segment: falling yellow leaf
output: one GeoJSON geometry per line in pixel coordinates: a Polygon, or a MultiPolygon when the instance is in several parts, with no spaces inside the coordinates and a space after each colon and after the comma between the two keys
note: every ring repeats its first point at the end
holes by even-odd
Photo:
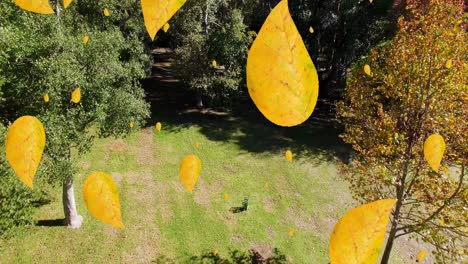
{"type": "Polygon", "coordinates": [[[72,0],[63,0],[65,10],[67,8],[69,8],[67,7],[71,4],[72,0]]]}
{"type": "Polygon", "coordinates": [[[213,251],[213,255],[216,255],[214,256],[218,255],[219,252],[218,249],[214,249],[213,251]]]}
{"type": "Polygon", "coordinates": [[[46,103],[49,102],[49,98],[50,100],[48,93],[45,93],[43,96],[44,103],[45,101],[46,103]]]}
{"type": "Polygon", "coordinates": [[[369,0],[369,1],[372,5],[373,0],[369,0]]]}
{"type": "Polygon", "coordinates": [[[165,23],[167,24],[164,24],[163,29],[164,32],[167,32],[168,31],[170,27],[169,23],[165,23]]]}
{"type": "Polygon", "coordinates": [[[429,165],[435,172],[439,172],[439,167],[443,157],[443,155],[445,151],[445,143],[443,138],[440,134],[436,133],[431,135],[430,135],[426,140],[424,144],[424,156],[429,165]]]}
{"type": "Polygon", "coordinates": [[[443,226],[444,224],[445,226],[445,223],[443,219],[440,219],[439,221],[439,225],[443,226]]]}
{"type": "Polygon", "coordinates": [[[384,199],[363,205],[352,209],[345,214],[338,222],[334,228],[330,239],[329,252],[331,263],[336,264],[372,264],[376,263],[381,249],[386,231],[390,213],[396,201],[395,199],[384,199]]]}
{"type": "Polygon", "coordinates": [[[227,200],[229,199],[229,194],[225,193],[224,195],[224,199],[227,200]]]}
{"type": "Polygon", "coordinates": [[[369,76],[371,76],[372,75],[370,66],[367,64],[364,66],[364,72],[369,76]]]}
{"type": "Polygon", "coordinates": [[[417,259],[418,262],[420,262],[424,259],[426,255],[426,251],[425,250],[421,250],[418,254],[417,259]]]}
{"type": "Polygon", "coordinates": [[[450,59],[446,61],[445,67],[448,69],[450,69],[451,68],[453,64],[453,60],[451,59],[450,59]]]}
{"type": "Polygon", "coordinates": [[[271,11],[249,51],[247,62],[247,85],[250,96],[261,113],[270,121],[281,126],[294,126],[302,123],[309,118],[315,107],[318,96],[318,75],[301,37],[290,15],[287,0],[283,0],[271,11]]]}
{"type": "Polygon", "coordinates": [[[183,160],[180,167],[180,178],[184,185],[186,189],[191,193],[196,183],[200,173],[202,167],[201,160],[195,155],[191,154],[191,155],[186,156],[183,160]]]}
{"type": "Polygon", "coordinates": [[[162,127],[161,123],[159,122],[157,122],[155,127],[158,132],[160,132],[162,127]]]}
{"type": "Polygon", "coordinates": [[[269,185],[267,181],[264,186],[265,188],[269,188],[269,185]]]}
{"type": "Polygon", "coordinates": [[[109,10],[106,8],[104,8],[103,12],[104,16],[108,17],[110,14],[109,10]]]}
{"type": "Polygon", "coordinates": [[[89,40],[89,36],[88,35],[84,35],[83,40],[84,45],[86,45],[87,44],[89,40]]]}
{"type": "Polygon", "coordinates": [[[48,0],[14,0],[15,4],[21,8],[27,11],[43,14],[54,14],[54,10],[52,9],[48,0]]]}
{"type": "Polygon", "coordinates": [[[216,60],[212,60],[212,65],[213,67],[217,67],[217,63],[216,60]]]}
{"type": "Polygon", "coordinates": [[[163,1],[145,0],[141,0],[141,3],[144,20],[147,31],[153,41],[157,32],[163,25],[167,23],[172,16],[185,4],[186,0],[171,0],[163,1]]]}
{"type": "Polygon", "coordinates": [[[6,158],[18,177],[29,187],[33,189],[33,179],[39,165],[46,142],[46,135],[42,124],[36,117],[30,116],[22,116],[13,122],[13,123],[7,131],[5,144],[6,158]]]}
{"type": "Polygon", "coordinates": [[[94,172],[88,176],[84,184],[83,191],[84,200],[88,209],[92,215],[103,222],[120,228],[124,227],[121,216],[119,197],[117,187],[111,176],[104,172],[94,172]]]}
{"type": "Polygon", "coordinates": [[[201,147],[201,143],[200,142],[196,142],[195,145],[196,148],[200,148],[201,147]]]}
{"type": "Polygon", "coordinates": [[[309,27],[309,32],[312,33],[314,33],[314,30],[312,26],[309,27]]]}
{"type": "Polygon", "coordinates": [[[71,97],[71,101],[74,103],[79,103],[81,98],[81,92],[80,87],[77,87],[72,93],[71,97]]]}
{"type": "Polygon", "coordinates": [[[286,160],[290,161],[291,162],[293,158],[293,155],[291,151],[289,150],[288,149],[285,153],[285,156],[286,160]]]}
{"type": "Polygon", "coordinates": [[[129,125],[131,129],[132,128],[134,127],[134,124],[132,120],[129,125]]]}
{"type": "Polygon", "coordinates": [[[294,229],[290,229],[288,232],[289,237],[290,236],[293,236],[294,234],[294,229]]]}

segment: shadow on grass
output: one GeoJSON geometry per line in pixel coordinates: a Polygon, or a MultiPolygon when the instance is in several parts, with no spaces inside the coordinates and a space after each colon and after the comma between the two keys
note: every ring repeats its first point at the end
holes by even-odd
{"type": "Polygon", "coordinates": [[[58,227],[65,226],[65,219],[61,218],[63,219],[44,220],[41,220],[37,221],[36,226],[53,227],[58,227]]]}
{"type": "Polygon", "coordinates": [[[212,110],[184,109],[167,110],[171,108],[152,105],[152,118],[147,125],[153,125],[157,122],[162,122],[164,131],[170,132],[176,132],[192,126],[198,126],[202,134],[206,136],[209,140],[233,143],[238,145],[240,149],[248,152],[261,154],[266,153],[274,153],[291,149],[295,158],[313,158],[319,161],[339,160],[344,162],[348,162],[352,149],[339,138],[342,129],[339,123],[335,120],[332,106],[328,102],[319,101],[313,114],[307,121],[300,125],[293,127],[280,127],[268,121],[258,110],[250,100],[246,100],[237,110],[226,112],[212,110]]]}

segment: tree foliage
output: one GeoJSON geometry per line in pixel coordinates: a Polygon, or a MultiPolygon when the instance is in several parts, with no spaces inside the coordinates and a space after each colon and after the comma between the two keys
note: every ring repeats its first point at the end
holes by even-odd
{"type": "Polygon", "coordinates": [[[454,263],[467,254],[467,204],[468,192],[465,179],[468,150],[466,138],[468,110],[467,106],[468,54],[465,25],[462,5],[455,1],[431,1],[425,5],[409,2],[407,17],[399,19],[399,31],[393,40],[371,50],[368,57],[354,65],[344,96],[344,100],[338,103],[338,115],[345,124],[345,131],[341,137],[352,145],[357,155],[350,165],[344,167],[352,186],[352,190],[356,199],[368,202],[384,198],[397,198],[398,202],[392,216],[392,226],[385,253],[390,253],[394,238],[410,234],[416,235],[434,246],[437,259],[442,262],[454,263]],[[423,146],[427,137],[435,133],[442,135],[447,145],[440,173],[434,172],[424,159],[423,146]],[[372,70],[371,77],[364,73],[363,64],[369,64],[372,70]],[[453,67],[445,67],[449,60],[453,61],[453,67]]]}

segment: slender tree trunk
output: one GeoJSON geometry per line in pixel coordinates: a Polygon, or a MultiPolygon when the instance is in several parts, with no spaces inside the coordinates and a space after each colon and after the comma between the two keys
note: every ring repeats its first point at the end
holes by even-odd
{"type": "Polygon", "coordinates": [[[397,230],[400,211],[402,203],[402,199],[399,199],[397,202],[394,214],[392,221],[391,229],[388,237],[383,256],[382,257],[381,264],[387,264],[392,250],[397,230]]]}
{"type": "Polygon", "coordinates": [[[65,224],[70,228],[80,228],[83,221],[83,218],[80,214],[79,216],[76,207],[74,192],[73,182],[73,178],[74,177],[70,176],[66,178],[63,184],[63,205],[65,217],[65,224]]]}

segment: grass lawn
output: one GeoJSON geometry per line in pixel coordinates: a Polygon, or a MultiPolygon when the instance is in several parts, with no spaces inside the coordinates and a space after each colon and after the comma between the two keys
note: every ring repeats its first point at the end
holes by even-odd
{"type": "MultiPolygon", "coordinates": [[[[338,175],[336,158],[348,150],[338,139],[336,131],[313,120],[308,125],[290,129],[276,127],[264,121],[254,122],[221,114],[204,114],[188,112],[179,116],[156,115],[155,120],[162,120],[163,128],[159,134],[153,127],[136,130],[124,139],[98,139],[90,152],[79,158],[79,172],[75,179],[75,188],[78,210],[85,220],[81,229],[72,230],[59,226],[36,226],[25,228],[12,238],[0,242],[0,263],[149,263],[153,261],[160,263],[179,263],[192,262],[203,263],[200,256],[207,255],[215,249],[219,250],[219,257],[224,258],[236,251],[245,252],[252,248],[265,252],[278,248],[292,263],[328,263],[328,239],[335,223],[345,212],[356,205],[352,199],[345,180],[338,175]],[[100,222],[87,212],[82,195],[82,185],[87,175],[94,171],[105,171],[112,175],[118,186],[125,229],[119,230],[100,222]],[[202,172],[192,194],[187,192],[179,179],[179,165],[184,156],[195,153],[202,161],[202,172]],[[229,211],[231,207],[240,206],[244,197],[250,197],[249,211],[234,214],[229,211]],[[284,153],[289,147],[295,155],[292,163],[285,160],[284,153]],[[294,230],[293,236],[287,234],[290,229],[294,230]],[[230,195],[226,201],[224,194],[230,195]]],[[[52,191],[53,199],[51,203],[39,208],[36,215],[36,220],[50,220],[62,218],[61,188],[52,191]]],[[[401,263],[394,259],[391,263],[401,263]]]]}

